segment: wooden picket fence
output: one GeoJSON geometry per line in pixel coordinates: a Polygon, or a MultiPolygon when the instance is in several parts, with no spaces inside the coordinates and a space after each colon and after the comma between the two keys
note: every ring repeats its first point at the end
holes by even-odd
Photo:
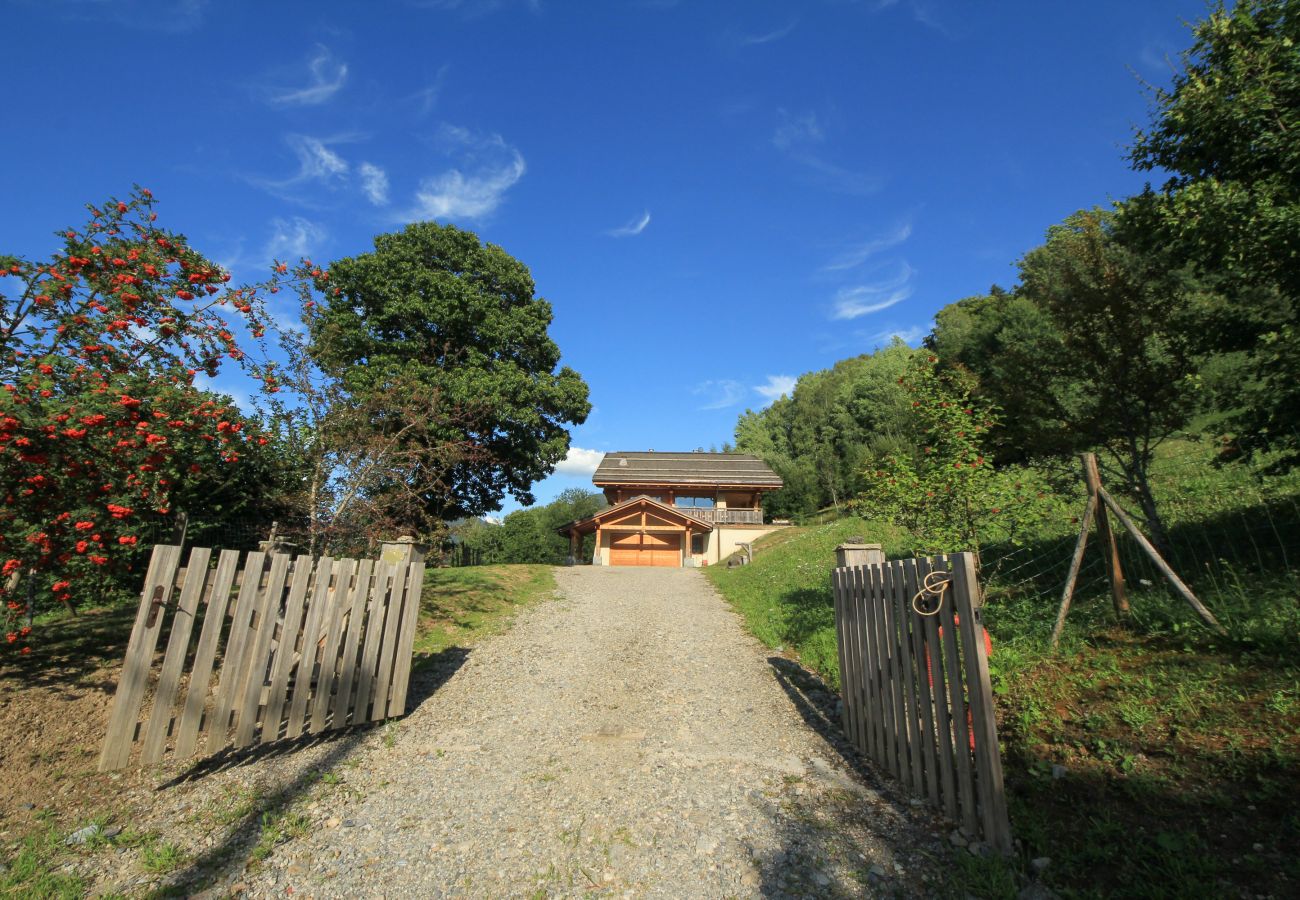
{"type": "Polygon", "coordinates": [[[962,553],[930,558],[895,560],[872,565],[836,568],[832,574],[843,702],[843,724],[846,734],[861,753],[878,763],[913,793],[941,809],[972,838],[979,837],[998,852],[1012,851],[974,555],[962,553]]]}
{"type": "Polygon", "coordinates": [[[222,551],[213,567],[211,549],[194,547],[183,569],[179,546],[157,545],[153,550],[99,761],[100,771],[127,766],[135,743],[142,743],[139,761],[145,766],[160,762],[169,745],[178,761],[201,751],[210,755],[232,745],[239,748],[404,714],[424,567],[422,562],[317,558],[275,553],[222,551]],[[168,635],[165,653],[155,675],[158,640],[165,631],[168,635]],[[147,694],[153,697],[146,721],[140,722],[147,694]]]}

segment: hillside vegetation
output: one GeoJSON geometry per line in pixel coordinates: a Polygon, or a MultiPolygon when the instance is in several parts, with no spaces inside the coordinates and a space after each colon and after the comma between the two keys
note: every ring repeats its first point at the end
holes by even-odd
{"type": "MultiPolygon", "coordinates": [[[[966,860],[966,887],[978,897],[1015,896],[1032,859],[1050,857],[1043,883],[1068,896],[1158,896],[1291,895],[1300,879],[1294,848],[1300,840],[1300,819],[1292,802],[1300,790],[1300,586],[1285,561],[1300,557],[1300,483],[1293,477],[1262,484],[1244,468],[1209,466],[1207,448],[1187,442],[1166,447],[1153,470],[1161,501],[1169,512],[1172,559],[1231,634],[1224,640],[1202,626],[1127,538],[1119,544],[1130,587],[1133,621],[1116,623],[1098,549],[1092,547],[1060,651],[1052,652],[1047,643],[1078,526],[1067,519],[1048,523],[1017,545],[987,545],[982,554],[988,625],[995,646],[991,661],[1013,828],[1024,849],[1011,863],[966,860]],[[1053,777],[1053,766],[1064,766],[1065,777],[1053,777]]],[[[889,558],[909,555],[916,539],[896,526],[858,517],[845,517],[819,525],[786,529],[760,541],[753,565],[733,569],[713,568],[707,574],[760,640],[793,656],[838,688],[837,654],[829,579],[836,544],[854,536],[882,544],[889,558]]]]}

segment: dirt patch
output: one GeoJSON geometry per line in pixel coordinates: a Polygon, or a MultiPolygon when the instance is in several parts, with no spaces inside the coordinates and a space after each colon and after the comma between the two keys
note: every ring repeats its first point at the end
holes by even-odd
{"type": "Polygon", "coordinates": [[[89,610],[76,617],[39,626],[31,654],[0,670],[0,745],[5,748],[6,777],[0,781],[0,828],[6,840],[13,840],[49,823],[69,825],[118,807],[124,781],[132,780],[132,774],[103,775],[96,771],[97,758],[132,621],[132,610],[89,610]]]}
{"type": "Polygon", "coordinates": [[[1300,792],[1300,708],[1295,669],[1285,660],[1243,657],[1229,648],[1218,652],[1116,630],[1071,656],[1044,661],[1019,674],[1003,704],[1012,820],[1019,834],[1029,836],[1035,853],[1054,858],[1053,866],[1062,877],[1086,872],[1098,891],[1119,895],[1134,885],[1177,885],[1176,892],[1198,885],[1211,895],[1293,896],[1300,874],[1294,849],[1300,844],[1300,819],[1293,800],[1300,792]]]}

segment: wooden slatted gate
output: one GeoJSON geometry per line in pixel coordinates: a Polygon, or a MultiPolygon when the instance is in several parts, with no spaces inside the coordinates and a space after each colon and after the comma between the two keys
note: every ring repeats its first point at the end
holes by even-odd
{"type": "Polygon", "coordinates": [[[941,809],[972,838],[979,836],[996,851],[1011,853],[1012,841],[1006,806],[974,555],[962,553],[930,558],[895,560],[873,565],[835,568],[832,574],[845,733],[860,752],[882,766],[915,795],[941,809]]]}
{"type": "Polygon", "coordinates": [[[170,743],[177,760],[193,755],[203,739],[203,754],[373,721],[404,714],[424,567],[423,561],[388,562],[252,552],[222,551],[213,567],[211,549],[194,547],[183,569],[179,546],[157,545],[153,550],[99,762],[100,771],[127,766],[134,743],[141,742],[140,764],[159,763],[170,743]],[[164,631],[169,635],[159,670],[154,674],[157,644],[164,631]],[[152,686],[152,705],[142,726],[142,706],[152,686]]]}

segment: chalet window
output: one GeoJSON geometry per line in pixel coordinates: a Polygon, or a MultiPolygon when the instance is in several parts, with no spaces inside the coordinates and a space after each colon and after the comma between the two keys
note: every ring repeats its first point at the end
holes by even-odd
{"type": "Polygon", "coordinates": [[[675,499],[675,505],[684,508],[711,508],[715,506],[715,499],[711,496],[677,496],[675,499]]]}
{"type": "Polygon", "coordinates": [[[691,554],[701,555],[705,553],[705,549],[706,535],[702,533],[695,533],[691,535],[691,554]]]}

